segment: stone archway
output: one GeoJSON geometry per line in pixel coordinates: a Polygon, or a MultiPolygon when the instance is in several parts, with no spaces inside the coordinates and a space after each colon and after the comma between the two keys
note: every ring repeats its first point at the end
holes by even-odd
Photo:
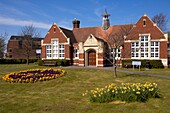
{"type": "Polygon", "coordinates": [[[92,49],[91,48],[88,52],[88,66],[96,66],[96,51],[92,49]]]}

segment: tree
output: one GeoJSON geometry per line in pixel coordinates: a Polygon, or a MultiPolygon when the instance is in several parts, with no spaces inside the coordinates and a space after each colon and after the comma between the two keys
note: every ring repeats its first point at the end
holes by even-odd
{"type": "Polygon", "coordinates": [[[6,48],[5,40],[7,37],[8,35],[5,31],[5,33],[0,35],[0,58],[3,58],[4,56],[5,46],[6,48]]]}
{"type": "MultiPolygon", "coordinates": [[[[105,35],[107,35],[107,43],[109,48],[112,49],[113,49],[113,57],[112,61],[113,60],[112,62],[109,58],[106,57],[107,60],[113,64],[113,68],[114,74],[112,75],[116,78],[117,77],[117,73],[116,71],[117,67],[116,60],[117,50],[124,46],[124,37],[128,35],[129,31],[132,29],[132,25],[124,25],[126,26],[121,26],[119,30],[117,32],[113,31],[110,33],[105,35]]],[[[109,53],[111,52],[106,50],[105,53],[107,54],[111,54],[109,53]]]]}
{"type": "Polygon", "coordinates": [[[159,28],[163,31],[167,30],[166,29],[167,21],[168,21],[165,14],[161,13],[160,14],[156,14],[152,19],[153,22],[156,23],[159,28]]]}
{"type": "Polygon", "coordinates": [[[29,60],[32,53],[32,51],[34,47],[33,46],[35,45],[33,39],[35,37],[40,37],[41,35],[40,34],[35,27],[31,24],[32,25],[25,26],[21,28],[21,34],[24,38],[22,42],[22,48],[24,49],[24,53],[22,53],[26,56],[27,62],[27,64],[29,64],[29,60]]]}

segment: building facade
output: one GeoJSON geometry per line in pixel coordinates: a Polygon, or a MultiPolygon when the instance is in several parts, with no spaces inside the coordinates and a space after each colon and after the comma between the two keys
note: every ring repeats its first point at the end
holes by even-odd
{"type": "Polygon", "coordinates": [[[111,64],[112,59],[114,54],[117,61],[121,66],[123,60],[129,59],[138,60],[161,60],[164,66],[167,67],[168,65],[168,35],[163,33],[159,28],[146,14],[142,16],[136,24],[118,25],[114,26],[110,26],[109,19],[109,14],[106,13],[102,15],[103,17],[103,21],[102,26],[96,27],[92,27],[80,28],[80,20],[73,20],[73,29],[69,30],[61,27],[59,27],[55,22],[51,27],[44,39],[41,41],[42,51],[41,55],[43,60],[48,59],[66,59],[70,60],[73,65],[84,66],[93,66],[102,67],[111,64]]]}
{"type": "Polygon", "coordinates": [[[29,58],[40,58],[41,56],[41,40],[44,38],[33,38],[30,36],[11,36],[9,41],[8,39],[7,50],[7,58],[14,59],[27,59],[27,58],[29,54],[29,58]]]}

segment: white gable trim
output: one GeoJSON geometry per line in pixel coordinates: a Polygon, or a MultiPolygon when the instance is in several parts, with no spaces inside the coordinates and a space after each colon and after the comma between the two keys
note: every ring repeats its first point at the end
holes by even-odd
{"type": "Polygon", "coordinates": [[[96,46],[99,46],[98,40],[91,34],[90,34],[84,43],[84,47],[87,46],[85,47],[92,46],[90,47],[94,46],[92,47],[96,46]]]}

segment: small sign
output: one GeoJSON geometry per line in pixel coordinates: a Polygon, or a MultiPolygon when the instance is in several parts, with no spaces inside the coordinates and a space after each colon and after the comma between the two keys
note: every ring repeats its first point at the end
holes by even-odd
{"type": "Polygon", "coordinates": [[[140,72],[141,61],[132,61],[133,69],[134,70],[135,65],[139,66],[139,70],[140,72]]]}
{"type": "Polygon", "coordinates": [[[41,54],[41,49],[36,49],[36,54],[41,54]]]}
{"type": "Polygon", "coordinates": [[[132,61],[132,65],[137,65],[141,66],[141,61],[132,61]]]}

